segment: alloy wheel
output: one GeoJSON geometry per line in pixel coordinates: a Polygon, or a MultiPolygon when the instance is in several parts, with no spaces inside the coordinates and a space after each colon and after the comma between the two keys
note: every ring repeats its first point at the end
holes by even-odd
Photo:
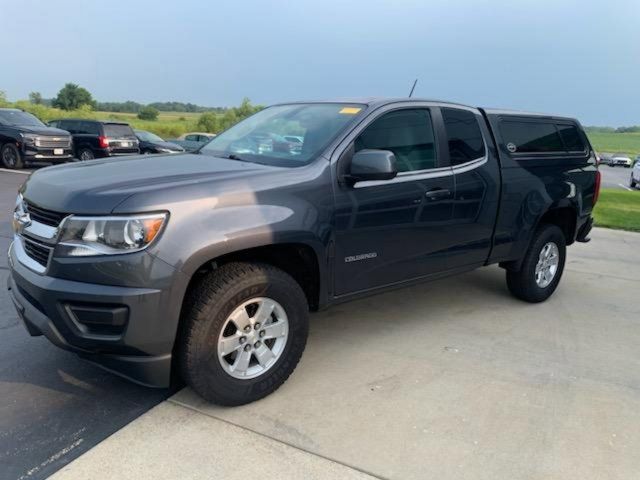
{"type": "Polygon", "coordinates": [[[250,379],[255,378],[263,374],[273,367],[281,356],[285,348],[289,333],[289,324],[285,310],[279,303],[272,299],[264,297],[257,297],[246,301],[239,306],[230,314],[222,328],[217,345],[217,354],[218,360],[227,374],[238,379],[250,379]]]}
{"type": "Polygon", "coordinates": [[[545,288],[549,286],[553,280],[558,270],[559,260],[559,250],[557,246],[554,242],[547,242],[540,251],[538,261],[535,268],[535,276],[536,284],[541,288],[545,288]]]}

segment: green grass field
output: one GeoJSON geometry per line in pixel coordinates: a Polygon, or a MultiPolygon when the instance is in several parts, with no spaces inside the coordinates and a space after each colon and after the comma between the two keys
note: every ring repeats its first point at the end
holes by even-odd
{"type": "Polygon", "coordinates": [[[640,133],[625,133],[603,132],[586,132],[589,139],[596,151],[601,152],[615,153],[620,152],[629,154],[634,156],[640,154],[640,133]]]}
{"type": "Polygon", "coordinates": [[[610,189],[603,189],[599,200],[594,211],[595,225],[601,227],[617,229],[640,232],[640,192],[634,191],[626,191],[610,189]]]}
{"type": "Polygon", "coordinates": [[[151,131],[165,138],[174,138],[184,133],[197,130],[197,122],[200,116],[200,113],[176,112],[161,112],[157,120],[153,121],[147,121],[138,119],[136,114],[128,113],[93,111],[88,108],[81,108],[77,110],[66,111],[41,105],[34,105],[26,101],[19,101],[10,106],[30,112],[44,122],[62,118],[80,118],[104,120],[113,120],[124,121],[130,124],[133,128],[151,131]]]}
{"type": "Polygon", "coordinates": [[[133,128],[150,131],[166,138],[176,137],[184,133],[197,130],[196,126],[200,113],[176,112],[161,112],[157,120],[153,121],[140,120],[135,113],[125,113],[103,112],[98,111],[94,112],[95,118],[101,119],[125,121],[131,124],[133,128]]]}

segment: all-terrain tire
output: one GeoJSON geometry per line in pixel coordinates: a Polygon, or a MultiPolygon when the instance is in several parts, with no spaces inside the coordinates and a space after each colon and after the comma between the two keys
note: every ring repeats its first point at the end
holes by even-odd
{"type": "Polygon", "coordinates": [[[185,305],[179,342],[179,361],[183,379],[192,389],[206,400],[220,405],[233,406],[249,403],[269,395],[282,385],[295,369],[305,348],[308,332],[308,319],[309,309],[306,297],[301,287],[289,274],[269,264],[236,262],[223,265],[205,276],[188,294],[185,305]],[[288,320],[288,335],[282,352],[274,365],[257,377],[245,379],[234,378],[222,366],[218,356],[218,339],[231,313],[245,302],[257,297],[273,299],[283,307],[288,320]]]}
{"type": "Polygon", "coordinates": [[[556,289],[560,281],[564,268],[566,257],[566,240],[563,232],[558,226],[546,224],[540,227],[536,231],[522,263],[520,270],[516,271],[507,271],[506,278],[509,291],[517,298],[530,303],[536,303],[544,301],[551,296],[556,289]],[[536,269],[542,249],[551,242],[556,245],[558,252],[558,263],[554,277],[548,285],[541,287],[536,280],[536,269]]]}

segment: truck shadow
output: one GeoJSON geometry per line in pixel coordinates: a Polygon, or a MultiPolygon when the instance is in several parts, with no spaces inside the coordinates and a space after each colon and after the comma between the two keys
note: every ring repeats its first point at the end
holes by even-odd
{"type": "MultiPolygon", "coordinates": [[[[366,341],[367,336],[375,337],[378,331],[391,329],[412,330],[419,324],[456,321],[456,316],[490,305],[503,309],[507,302],[520,303],[510,297],[505,285],[503,271],[497,268],[487,268],[451,278],[407,287],[334,306],[324,311],[312,314],[310,344],[330,341],[339,336],[342,341],[349,340],[344,331],[357,331],[358,342],[366,341]]],[[[153,390],[132,383],[79,358],[75,354],[58,349],[42,337],[32,338],[22,328],[17,319],[6,319],[12,327],[0,332],[2,336],[12,336],[9,342],[24,345],[19,368],[4,368],[0,370],[0,382],[27,385],[35,385],[41,388],[84,399],[99,400],[110,395],[167,397],[173,390],[153,390]],[[31,356],[25,350],[37,352],[31,356]]],[[[9,303],[9,298],[3,298],[4,303],[9,303]]],[[[11,311],[9,315],[16,315],[11,311]]]]}

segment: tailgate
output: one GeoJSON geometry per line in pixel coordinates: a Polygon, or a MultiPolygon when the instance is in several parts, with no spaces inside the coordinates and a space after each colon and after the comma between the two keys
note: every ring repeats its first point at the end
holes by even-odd
{"type": "Polygon", "coordinates": [[[110,149],[115,153],[137,153],[139,148],[139,144],[138,140],[130,126],[126,124],[112,123],[104,123],[104,134],[108,141],[110,149]]]}

